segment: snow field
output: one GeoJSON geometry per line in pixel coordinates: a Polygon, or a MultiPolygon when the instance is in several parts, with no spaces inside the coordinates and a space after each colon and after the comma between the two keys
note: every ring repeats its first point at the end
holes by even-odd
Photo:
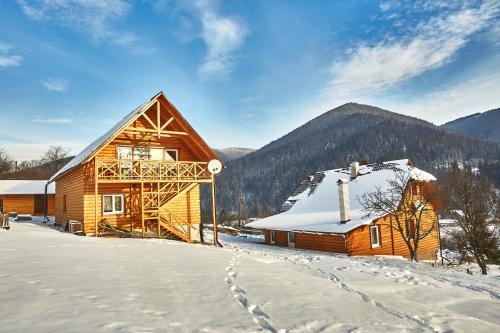
{"type": "Polygon", "coordinates": [[[13,223],[10,231],[0,232],[0,332],[288,332],[500,332],[500,272],[496,266],[487,277],[413,263],[400,258],[380,257],[355,257],[275,247],[254,243],[259,237],[246,238],[220,235],[224,248],[187,244],[168,240],[112,239],[73,236],[36,223],[13,223]]]}

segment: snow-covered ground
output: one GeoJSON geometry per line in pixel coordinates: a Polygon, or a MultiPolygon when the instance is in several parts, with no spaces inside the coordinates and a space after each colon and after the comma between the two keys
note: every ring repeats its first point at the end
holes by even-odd
{"type": "Polygon", "coordinates": [[[274,247],[253,243],[260,238],[244,238],[221,235],[224,248],[187,244],[168,240],[110,239],[73,236],[36,223],[14,223],[10,231],[0,231],[0,332],[334,332],[472,332],[500,332],[500,270],[495,266],[487,277],[423,264],[415,264],[402,259],[383,257],[354,257],[274,247]]]}

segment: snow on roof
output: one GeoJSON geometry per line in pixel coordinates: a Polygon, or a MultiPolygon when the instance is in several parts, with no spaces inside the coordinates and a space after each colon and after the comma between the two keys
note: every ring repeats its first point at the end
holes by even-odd
{"type": "MultiPolygon", "coordinates": [[[[45,194],[45,186],[47,182],[46,180],[0,180],[0,195],[11,194],[9,195],[18,194],[45,194]]],[[[55,194],[55,183],[51,183],[47,188],[48,194],[55,194]]]]}
{"type": "Polygon", "coordinates": [[[131,120],[138,114],[139,114],[148,103],[163,92],[160,92],[142,104],[130,113],[109,130],[104,134],[88,146],[64,166],[56,173],[50,178],[49,182],[53,182],[56,178],[68,171],[77,166],[81,163],[86,161],[88,157],[89,157],[103,145],[117,132],[128,125],[131,120]]]}
{"type": "Polygon", "coordinates": [[[315,183],[312,179],[318,179],[318,173],[312,174],[305,182],[311,181],[311,185],[303,187],[304,181],[299,187],[305,188],[300,193],[295,192],[287,200],[284,205],[287,211],[244,225],[252,228],[289,231],[298,231],[328,233],[345,233],[362,225],[368,224],[381,216],[374,216],[366,217],[361,205],[357,198],[367,191],[373,191],[377,186],[384,190],[389,188],[389,180],[395,179],[396,171],[400,170],[406,173],[410,179],[421,181],[436,181],[435,177],[428,173],[412,166],[408,159],[359,166],[359,176],[349,180],[349,195],[351,220],[346,223],[340,223],[340,215],[337,180],[350,178],[350,169],[346,168],[324,171],[319,183],[315,183]]]}

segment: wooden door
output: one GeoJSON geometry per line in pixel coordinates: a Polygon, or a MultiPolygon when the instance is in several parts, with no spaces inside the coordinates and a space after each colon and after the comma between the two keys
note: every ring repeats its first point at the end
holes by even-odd
{"type": "Polygon", "coordinates": [[[34,214],[37,215],[43,215],[44,213],[44,211],[45,195],[41,194],[36,194],[38,195],[34,195],[34,214]]]}

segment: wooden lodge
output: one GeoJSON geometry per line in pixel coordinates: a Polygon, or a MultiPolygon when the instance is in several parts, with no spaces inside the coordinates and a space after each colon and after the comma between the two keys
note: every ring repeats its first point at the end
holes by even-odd
{"type": "MultiPolygon", "coordinates": [[[[394,227],[394,217],[389,216],[367,217],[358,200],[365,191],[372,191],[376,188],[386,188],[396,169],[408,173],[408,181],[405,200],[412,202],[418,199],[423,188],[436,180],[433,176],[414,167],[408,159],[358,166],[357,174],[353,176],[350,168],[337,169],[313,173],[301,183],[283,205],[280,213],[248,224],[245,226],[262,230],[267,244],[312,250],[342,253],[350,255],[396,255],[409,258],[409,251],[402,236],[394,227]],[[339,179],[346,179],[347,191],[341,194],[339,179]],[[350,219],[344,222],[342,215],[347,208],[350,219]]],[[[419,259],[435,259],[440,246],[438,218],[434,205],[429,205],[423,210],[422,226],[433,232],[419,242],[418,255],[419,259]]],[[[406,221],[406,232],[413,232],[414,221],[406,221]]]]}
{"type": "Polygon", "coordinates": [[[188,242],[200,242],[200,184],[213,184],[214,178],[208,169],[208,161],[218,158],[213,151],[188,123],[164,94],[160,92],[128,115],[106,133],[91,144],[53,176],[49,182],[56,182],[55,209],[56,223],[62,223],[72,220],[83,222],[83,234],[100,236],[106,226],[143,237],[158,237],[173,236],[188,242]]]}
{"type": "Polygon", "coordinates": [[[49,215],[54,215],[55,209],[55,188],[53,185],[47,187],[47,196],[45,196],[45,186],[48,181],[42,180],[0,180],[0,212],[5,213],[9,213],[10,212],[19,214],[42,215],[46,213],[49,215]]]}

